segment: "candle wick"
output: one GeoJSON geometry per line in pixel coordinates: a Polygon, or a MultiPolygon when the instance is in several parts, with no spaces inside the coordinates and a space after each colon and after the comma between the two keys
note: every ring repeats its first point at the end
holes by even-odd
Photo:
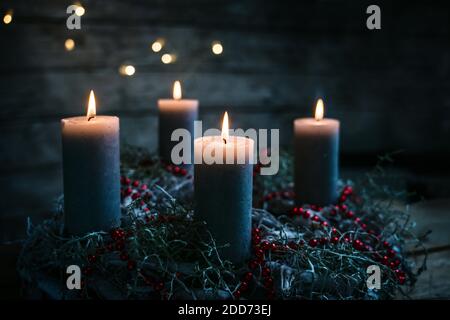
{"type": "Polygon", "coordinates": [[[92,116],[89,116],[88,121],[89,121],[94,118],[96,117],[94,115],[90,115],[92,116]]]}
{"type": "Polygon", "coordinates": [[[225,138],[223,138],[224,143],[227,144],[227,142],[225,138]]]}

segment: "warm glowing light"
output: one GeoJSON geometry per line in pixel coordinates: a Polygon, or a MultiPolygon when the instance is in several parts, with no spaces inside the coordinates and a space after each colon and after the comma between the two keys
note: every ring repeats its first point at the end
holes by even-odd
{"type": "Polygon", "coordinates": [[[229,132],[228,115],[226,111],[223,118],[222,128],[222,132],[221,135],[224,142],[226,144],[229,139],[229,132]]]}
{"type": "Polygon", "coordinates": [[[182,97],[182,91],[180,81],[175,81],[173,87],[173,99],[178,100],[180,100],[182,97]]]}
{"type": "Polygon", "coordinates": [[[9,11],[4,15],[3,20],[4,24],[9,24],[11,23],[13,18],[13,13],[11,9],[10,11],[9,11]]]}
{"type": "Polygon", "coordinates": [[[318,99],[316,106],[315,113],[315,120],[318,121],[322,120],[324,116],[324,104],[322,99],[318,99]]]}
{"type": "Polygon", "coordinates": [[[154,52],[160,52],[163,47],[165,43],[166,42],[162,39],[158,39],[154,42],[153,42],[151,47],[154,52]]]}
{"type": "Polygon", "coordinates": [[[90,93],[88,105],[87,115],[87,119],[88,121],[96,116],[96,105],[95,96],[93,90],[91,90],[90,93]]]}
{"type": "Polygon", "coordinates": [[[69,38],[70,39],[66,39],[65,43],[65,47],[67,51],[72,51],[75,47],[75,42],[74,40],[69,38]]]}
{"type": "Polygon", "coordinates": [[[161,61],[165,64],[169,64],[174,62],[176,58],[174,55],[170,54],[166,54],[168,53],[161,55],[161,61]]]}
{"type": "Polygon", "coordinates": [[[132,76],[134,75],[136,70],[134,66],[132,65],[121,65],[119,69],[119,73],[122,75],[127,76],[132,76]]]}
{"type": "Polygon", "coordinates": [[[74,4],[78,7],[75,9],[75,13],[76,15],[81,17],[82,16],[85,14],[85,10],[83,6],[81,4],[77,3],[78,4],[74,4]]]}
{"type": "Polygon", "coordinates": [[[223,50],[223,47],[221,43],[217,41],[216,41],[212,43],[212,52],[217,55],[218,55],[222,54],[223,50]]]}

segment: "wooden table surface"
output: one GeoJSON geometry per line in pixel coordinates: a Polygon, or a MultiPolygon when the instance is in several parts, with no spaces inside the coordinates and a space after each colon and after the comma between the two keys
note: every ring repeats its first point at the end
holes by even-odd
{"type": "MultiPolygon", "coordinates": [[[[425,201],[412,206],[411,207],[412,218],[417,222],[417,231],[420,233],[428,230],[432,230],[426,245],[430,252],[429,253],[427,263],[427,270],[420,277],[413,292],[409,293],[412,299],[450,299],[450,199],[443,199],[439,200],[425,201]]],[[[16,260],[20,250],[20,243],[0,245],[1,276],[0,277],[0,299],[22,299],[21,292],[20,280],[15,270],[16,260]]],[[[419,255],[414,258],[419,264],[422,261],[423,255],[419,255]]]]}

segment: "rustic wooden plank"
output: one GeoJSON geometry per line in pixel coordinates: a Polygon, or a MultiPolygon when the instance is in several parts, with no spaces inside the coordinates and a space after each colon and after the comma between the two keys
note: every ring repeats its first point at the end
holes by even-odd
{"type": "Polygon", "coordinates": [[[428,236],[427,247],[437,247],[450,245],[450,199],[446,198],[439,199],[424,201],[411,206],[411,216],[417,223],[417,231],[419,234],[423,234],[429,230],[433,232],[428,236]]]}
{"type": "MultiPolygon", "coordinates": [[[[255,0],[248,0],[244,2],[236,0],[230,1],[221,0],[217,1],[198,0],[186,2],[181,0],[167,2],[154,0],[150,1],[136,0],[124,2],[117,0],[110,0],[106,6],[101,2],[84,2],[87,12],[84,18],[88,22],[98,24],[108,24],[135,25],[139,24],[166,25],[193,25],[201,28],[242,29],[270,32],[346,32],[366,32],[365,25],[366,14],[365,9],[373,2],[366,0],[355,2],[350,0],[316,1],[284,1],[282,6],[275,0],[262,2],[255,0]]],[[[394,1],[381,0],[376,3],[383,9],[383,25],[396,34],[430,34],[449,35],[448,14],[445,1],[433,1],[432,6],[429,1],[422,0],[408,1],[404,0],[394,1]]],[[[54,0],[46,0],[34,2],[24,0],[18,1],[7,0],[2,3],[1,8],[8,8],[15,7],[18,12],[17,23],[37,23],[62,24],[66,18],[65,9],[72,1],[63,2],[54,0]]]]}
{"type": "MultiPolygon", "coordinates": [[[[394,62],[391,56],[391,43],[387,37],[372,37],[365,35],[353,35],[336,36],[332,34],[317,37],[313,35],[308,36],[268,34],[260,33],[251,35],[244,31],[237,32],[200,30],[191,27],[177,28],[166,28],[147,26],[130,27],[118,25],[94,26],[74,32],[63,28],[41,25],[31,27],[18,25],[8,29],[0,29],[5,45],[2,54],[4,60],[9,62],[1,67],[0,71],[38,72],[46,68],[51,68],[55,71],[92,70],[111,67],[116,68],[126,60],[151,71],[171,70],[160,62],[161,53],[155,54],[150,49],[150,43],[159,37],[165,37],[167,45],[161,52],[171,52],[178,55],[177,63],[170,67],[180,71],[191,70],[222,72],[263,72],[312,73],[339,72],[349,69],[359,73],[387,70],[394,62]],[[210,45],[213,40],[221,40],[224,46],[224,52],[220,57],[211,54],[210,45]],[[64,51],[64,40],[70,37],[76,41],[75,51],[69,52],[64,51]],[[345,70],[342,64],[342,58],[346,59],[345,70]],[[359,46],[359,50],[353,49],[359,46]]],[[[426,53],[425,48],[430,44],[430,40],[424,39],[414,46],[419,60],[421,52],[426,53]]],[[[442,48],[448,48],[447,42],[441,42],[442,48]]]]}
{"type": "MultiPolygon", "coordinates": [[[[450,299],[450,278],[448,274],[450,269],[450,251],[445,251],[443,252],[430,254],[427,261],[427,271],[420,276],[414,290],[410,296],[414,299],[450,299]]],[[[421,263],[423,257],[416,257],[417,263],[421,263]]]]}
{"type": "MultiPolygon", "coordinates": [[[[408,132],[393,136],[391,131],[385,129],[396,125],[407,126],[402,121],[399,125],[399,121],[386,114],[363,110],[356,112],[331,111],[332,115],[340,119],[342,124],[341,151],[342,155],[355,154],[372,154],[375,159],[376,154],[403,149],[406,155],[419,153],[424,150],[422,145],[418,145],[415,141],[420,141],[423,132],[419,131],[408,132]],[[380,132],[379,127],[385,128],[380,132]],[[359,139],[362,135],[365,139],[359,139]]],[[[43,121],[29,122],[1,127],[0,146],[7,151],[0,154],[0,161],[3,165],[1,171],[20,170],[30,167],[46,165],[50,163],[59,163],[61,154],[60,149],[60,131],[59,120],[43,121]]],[[[201,111],[200,117],[204,122],[204,130],[211,127],[220,128],[220,121],[224,111],[228,109],[231,119],[231,123],[234,128],[280,129],[280,145],[291,148],[292,140],[292,123],[295,118],[307,113],[306,107],[301,111],[292,110],[277,114],[274,110],[269,112],[246,110],[242,112],[240,108],[217,107],[205,112],[201,111]]],[[[116,114],[121,117],[121,142],[145,147],[152,151],[156,151],[157,131],[157,116],[149,111],[128,114],[125,112],[116,114]]],[[[446,138],[435,141],[434,146],[441,144],[441,150],[446,150],[446,138]]],[[[413,120],[416,115],[407,114],[402,120],[406,122],[413,120]]]]}

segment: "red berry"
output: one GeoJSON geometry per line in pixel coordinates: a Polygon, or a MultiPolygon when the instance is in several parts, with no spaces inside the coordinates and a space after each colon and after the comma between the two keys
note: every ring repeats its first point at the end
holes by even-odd
{"type": "Polygon", "coordinates": [[[244,281],[242,282],[241,283],[239,289],[242,293],[243,292],[247,290],[248,288],[248,283],[244,281]]]}
{"type": "Polygon", "coordinates": [[[294,250],[297,250],[298,248],[298,246],[295,242],[291,241],[288,243],[288,247],[294,250]]]}
{"type": "Polygon", "coordinates": [[[253,273],[251,272],[247,272],[244,276],[244,280],[247,282],[249,282],[253,277],[253,273]]]}
{"type": "Polygon", "coordinates": [[[138,180],[134,180],[136,181],[133,181],[132,185],[135,187],[138,187],[140,183],[138,180]]]}
{"type": "Polygon", "coordinates": [[[249,268],[252,269],[256,269],[258,265],[258,261],[256,260],[251,260],[249,263],[249,268]]]}
{"type": "Polygon", "coordinates": [[[357,250],[362,250],[364,246],[363,247],[363,243],[360,240],[356,239],[353,242],[353,247],[357,250]]]}
{"type": "Polygon", "coordinates": [[[124,191],[125,196],[128,196],[132,194],[132,190],[131,187],[127,187],[124,191]]]}
{"type": "Polygon", "coordinates": [[[186,176],[187,174],[187,170],[183,168],[180,170],[180,175],[182,176],[186,176]]]}
{"type": "Polygon", "coordinates": [[[328,226],[328,222],[327,221],[323,221],[321,222],[322,226],[327,227],[328,226]]]}
{"type": "Polygon", "coordinates": [[[255,256],[259,258],[263,257],[264,255],[264,251],[261,249],[257,249],[255,252],[255,256]]]}
{"type": "Polygon", "coordinates": [[[267,277],[269,276],[271,272],[270,268],[266,267],[262,268],[262,273],[261,273],[263,277],[267,277]]]}
{"type": "Polygon", "coordinates": [[[326,237],[322,237],[320,240],[320,244],[323,245],[327,244],[328,243],[328,239],[326,237]]]}
{"type": "Polygon", "coordinates": [[[161,281],[159,282],[154,285],[154,289],[157,291],[161,291],[164,287],[164,283],[161,281]]]}
{"type": "Polygon", "coordinates": [[[318,243],[318,240],[316,239],[310,239],[309,241],[309,245],[312,247],[316,247],[318,243]]]}
{"type": "Polygon", "coordinates": [[[253,227],[252,232],[254,235],[258,235],[259,234],[261,230],[258,228],[254,228],[253,227]]]}
{"type": "Polygon", "coordinates": [[[309,219],[311,215],[309,211],[305,210],[303,213],[303,217],[306,219],[309,219]]]}
{"type": "Polygon", "coordinates": [[[143,192],[144,191],[148,189],[148,186],[146,184],[142,184],[140,188],[143,192]]]}
{"type": "Polygon", "coordinates": [[[240,290],[236,290],[233,294],[236,299],[239,299],[241,295],[241,291],[240,290]]]}
{"type": "Polygon", "coordinates": [[[260,245],[263,250],[268,250],[270,248],[270,244],[267,240],[263,240],[265,241],[262,241],[260,245]]]}
{"type": "Polygon", "coordinates": [[[89,266],[87,266],[83,268],[83,274],[86,275],[91,275],[93,272],[93,268],[89,266]]]}
{"type": "Polygon", "coordinates": [[[264,282],[265,289],[266,288],[268,288],[269,289],[273,287],[273,278],[271,277],[267,277],[264,282]]]}
{"type": "Polygon", "coordinates": [[[136,262],[132,260],[128,260],[127,266],[128,270],[133,270],[135,268],[136,264],[136,262]]]}
{"type": "Polygon", "coordinates": [[[135,200],[139,198],[140,197],[140,193],[138,192],[132,194],[132,199],[135,200]]]}
{"type": "Polygon", "coordinates": [[[177,166],[176,165],[173,169],[173,171],[176,175],[177,174],[180,172],[181,168],[177,166]]]}
{"type": "Polygon", "coordinates": [[[396,254],[395,250],[391,249],[389,249],[387,253],[388,257],[392,258],[392,256],[393,258],[396,254]]]}
{"type": "Polygon", "coordinates": [[[312,218],[313,221],[318,222],[320,221],[320,218],[316,215],[315,214],[312,218]]]}
{"type": "Polygon", "coordinates": [[[353,188],[350,186],[346,186],[343,191],[343,195],[344,194],[348,196],[352,194],[353,192],[353,188]]]}
{"type": "Polygon", "coordinates": [[[331,238],[330,242],[334,244],[337,244],[339,241],[339,237],[335,236],[331,238]]]}

